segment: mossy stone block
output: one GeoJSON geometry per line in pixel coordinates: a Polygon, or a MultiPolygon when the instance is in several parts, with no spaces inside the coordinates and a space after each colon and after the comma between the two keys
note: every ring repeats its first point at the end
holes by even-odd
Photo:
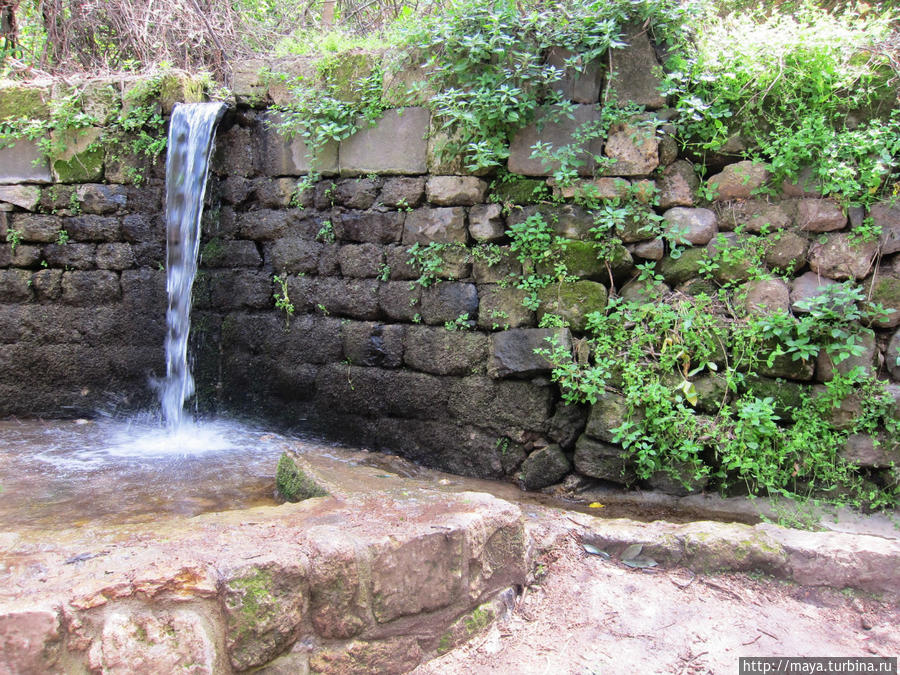
{"type": "Polygon", "coordinates": [[[682,251],[679,257],[666,256],[659,264],[657,268],[664,278],[667,284],[676,286],[700,275],[701,264],[705,258],[705,250],[701,248],[687,248],[682,251]]]}
{"type": "Polygon", "coordinates": [[[578,332],[585,331],[588,313],[595,311],[601,311],[607,306],[608,294],[606,287],[596,282],[583,280],[578,282],[554,284],[544,289],[539,293],[540,305],[538,312],[539,321],[545,314],[555,314],[560,316],[568,322],[571,329],[578,332]]]}
{"type": "Polygon", "coordinates": [[[161,77],[159,84],[159,102],[165,114],[170,114],[176,103],[198,103],[206,100],[204,82],[185,73],[169,73],[161,77]]]}
{"type": "Polygon", "coordinates": [[[512,181],[496,185],[493,190],[493,196],[501,202],[518,204],[522,205],[535,204],[547,198],[550,193],[545,180],[541,179],[519,178],[512,181]]]}
{"type": "Polygon", "coordinates": [[[55,182],[66,183],[87,183],[99,181],[103,179],[105,154],[104,149],[99,142],[101,133],[99,129],[91,127],[80,129],[71,129],[52,133],[51,137],[54,146],[64,148],[51,158],[51,168],[55,182]]]}
{"type": "Polygon", "coordinates": [[[24,85],[16,83],[2,83],[0,87],[0,120],[48,119],[50,115],[49,101],[50,97],[49,87],[24,85]]]}
{"type": "Polygon", "coordinates": [[[334,88],[335,95],[341,100],[349,102],[358,102],[362,100],[363,92],[362,84],[365,79],[372,75],[375,68],[375,55],[359,51],[361,52],[349,52],[326,57],[317,63],[317,69],[322,80],[327,85],[334,88]]]}
{"type": "Polygon", "coordinates": [[[276,488],[279,495],[289,502],[297,502],[311,498],[328,496],[327,492],[312,478],[298,466],[296,462],[288,453],[283,453],[279,460],[276,471],[276,488]]]}

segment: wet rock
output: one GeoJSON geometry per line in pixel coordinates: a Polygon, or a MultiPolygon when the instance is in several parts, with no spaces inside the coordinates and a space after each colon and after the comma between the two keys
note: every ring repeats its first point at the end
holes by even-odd
{"type": "Polygon", "coordinates": [[[107,304],[119,300],[121,296],[121,291],[118,274],[111,271],[100,270],[102,271],[72,271],[64,272],[61,283],[62,293],[62,301],[66,304],[84,306],[107,304]]]}
{"type": "Polygon", "coordinates": [[[0,185],[0,202],[5,202],[19,207],[27,211],[34,211],[41,200],[41,192],[39,187],[32,185],[0,185]]]}
{"type": "Polygon", "coordinates": [[[551,393],[548,387],[540,387],[528,382],[516,381],[499,381],[483,376],[473,376],[462,379],[452,387],[450,398],[450,411],[453,416],[465,423],[487,428],[506,428],[533,429],[541,426],[550,415],[552,406],[551,393]]]}
{"type": "Polygon", "coordinates": [[[536,490],[559,482],[571,469],[571,465],[559,445],[553,444],[535,451],[531,453],[521,466],[521,476],[524,487],[528,490],[536,490]]]}
{"type": "Polygon", "coordinates": [[[18,611],[8,609],[0,613],[0,672],[12,674],[16,673],[29,674],[47,673],[57,669],[56,644],[61,638],[60,622],[56,612],[50,609],[36,607],[18,611]]]}
{"type": "MultiPolygon", "coordinates": [[[[207,243],[201,250],[201,265],[209,267],[258,267],[263,263],[255,242],[244,240],[225,241],[214,239],[207,243]]],[[[105,247],[110,245],[99,245],[98,250],[98,267],[100,251],[105,247]]],[[[281,271],[287,269],[288,265],[284,265],[275,268],[281,271]]],[[[292,269],[289,271],[301,271],[298,269],[292,269]]]]}
{"type": "Polygon", "coordinates": [[[498,378],[513,376],[523,377],[549,373],[553,366],[545,358],[534,353],[534,349],[546,349],[551,347],[547,339],[556,336],[563,346],[567,346],[571,338],[568,329],[522,329],[505,330],[490,337],[488,372],[491,377],[498,378]]]}
{"type": "Polygon", "coordinates": [[[115,611],[108,616],[103,625],[101,636],[94,641],[89,652],[89,663],[92,669],[106,673],[169,672],[180,671],[211,675],[224,665],[218,662],[215,642],[199,614],[189,610],[177,610],[170,612],[140,612],[130,613],[115,611]]]}
{"type": "Polygon", "coordinates": [[[52,244],[44,247],[44,258],[51,267],[56,267],[79,270],[85,270],[93,268],[95,264],[96,245],[92,244],[69,243],[64,245],[52,244]]]}
{"type": "Polygon", "coordinates": [[[295,563],[268,561],[223,570],[221,585],[222,607],[226,618],[225,643],[231,666],[239,671],[262,665],[279,655],[298,637],[298,631],[305,614],[307,603],[306,559],[302,557],[300,561],[295,563]]]}
{"type": "Polygon", "coordinates": [[[812,271],[820,275],[837,280],[860,279],[866,276],[872,268],[876,255],[878,246],[877,242],[855,243],[848,234],[841,233],[826,235],[826,242],[813,244],[810,248],[809,257],[809,265],[812,271]]]}
{"type": "Polygon", "coordinates": [[[479,204],[472,207],[469,211],[469,233],[477,243],[490,243],[498,241],[505,237],[506,225],[502,213],[502,207],[498,204],[479,204]]]}
{"type": "Polygon", "coordinates": [[[714,191],[716,201],[725,201],[733,199],[747,199],[751,197],[754,191],[760,188],[772,177],[765,165],[755,163],[751,161],[742,161],[737,163],[726,166],[723,171],[709,178],[708,183],[709,189],[714,191]]]}
{"type": "Polygon", "coordinates": [[[460,331],[449,331],[442,327],[410,326],[407,330],[406,347],[404,355],[404,363],[413,369],[440,375],[467,375],[478,369],[483,368],[487,350],[487,339],[483,334],[460,331]]]}
{"type": "Polygon", "coordinates": [[[703,208],[695,208],[675,207],[666,211],[663,216],[666,230],[680,242],[695,245],[706,245],[718,232],[717,218],[713,211],[703,208]]]}
{"type": "Polygon", "coordinates": [[[612,429],[619,427],[628,419],[628,412],[625,397],[609,392],[604,392],[598,398],[597,402],[592,405],[586,428],[584,433],[591,438],[609,443],[613,442],[614,435],[612,429]]]}
{"type": "Polygon", "coordinates": [[[467,320],[474,320],[478,309],[478,295],[476,285],[467,283],[442,282],[423,289],[421,295],[421,316],[425,323],[431,325],[436,325],[454,321],[459,318],[465,316],[467,320]]]}
{"type": "Polygon", "coordinates": [[[388,325],[370,322],[347,322],[342,324],[342,333],[345,358],[355,365],[389,368],[397,368],[402,364],[403,342],[406,328],[402,325],[388,325]]]}
{"type": "Polygon", "coordinates": [[[346,279],[323,277],[318,280],[316,297],[317,303],[323,307],[326,312],[339,316],[367,320],[377,319],[378,313],[378,282],[370,279],[346,279]]]}
{"type": "Polygon", "coordinates": [[[407,214],[403,231],[403,244],[409,246],[415,243],[426,245],[433,242],[438,243],[466,243],[467,237],[465,208],[459,207],[446,207],[444,208],[423,208],[417,209],[407,214]]]}
{"type": "Polygon", "coordinates": [[[574,461],[576,470],[582,474],[616,483],[628,485],[636,481],[636,475],[623,455],[623,451],[620,447],[593,440],[584,435],[576,442],[574,461]]]}
{"type": "Polygon", "coordinates": [[[426,180],[426,197],[428,202],[440,206],[469,206],[483,202],[487,189],[487,183],[479,178],[467,176],[432,176],[426,180]]]}
{"type": "Polygon", "coordinates": [[[683,206],[688,207],[693,206],[696,192],[699,186],[699,180],[696,175],[693,165],[689,162],[684,160],[679,160],[667,166],[658,182],[659,192],[659,208],[666,209],[677,206],[683,206]]]}
{"type": "Polygon", "coordinates": [[[828,232],[841,229],[847,225],[847,216],[838,204],[828,199],[801,199],[797,206],[797,224],[801,230],[816,232],[828,232]]]}
{"type": "Polygon", "coordinates": [[[289,453],[284,452],[279,459],[276,471],[276,490],[279,496],[289,502],[297,502],[312,498],[327,496],[327,493],[304,468],[298,465],[298,458],[289,453]]]}

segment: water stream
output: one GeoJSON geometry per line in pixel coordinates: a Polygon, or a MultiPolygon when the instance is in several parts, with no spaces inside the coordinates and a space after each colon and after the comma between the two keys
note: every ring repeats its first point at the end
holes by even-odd
{"type": "Polygon", "coordinates": [[[168,304],[165,348],[167,369],[166,378],[160,385],[160,398],[163,417],[169,430],[177,430],[183,423],[185,401],[194,393],[194,382],[189,368],[187,351],[190,323],[191,295],[198,264],[201,219],[210,159],[212,152],[216,127],[226,108],[225,103],[176,104],[171,116],[166,169],[167,281],[168,304]]]}

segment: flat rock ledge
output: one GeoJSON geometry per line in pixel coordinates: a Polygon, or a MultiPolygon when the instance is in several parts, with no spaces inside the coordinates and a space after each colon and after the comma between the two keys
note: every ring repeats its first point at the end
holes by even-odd
{"type": "Polygon", "coordinates": [[[297,503],[210,514],[188,519],[64,530],[0,533],[0,673],[194,673],[404,673],[468,640],[515,604],[517,591],[529,582],[536,557],[563,537],[573,536],[619,557],[635,542],[661,566],[684,566],[697,572],[758,571],[807,585],[857,589],[887,595],[900,594],[900,541],[884,537],[828,532],[803,532],[775,526],[712,522],[678,524],[601,518],[530,504],[525,508],[481,492],[455,492],[418,478],[404,478],[380,468],[361,466],[344,471],[339,481],[293,456],[331,495],[297,503]]]}

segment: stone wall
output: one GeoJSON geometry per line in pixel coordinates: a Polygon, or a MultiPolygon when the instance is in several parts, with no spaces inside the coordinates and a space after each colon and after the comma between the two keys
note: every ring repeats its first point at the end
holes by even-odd
{"type": "MultiPolygon", "coordinates": [[[[560,89],[575,103],[574,120],[529,126],[512,139],[508,169],[521,177],[510,184],[464,173],[459,162],[441,160],[429,112],[424,106],[389,109],[378,123],[324,149],[315,167],[322,179],[298,193],[297,180],[312,169],[303,141],[285,139],[270,127],[266,83],[249,78],[236,82],[236,103],[220,127],[204,225],[201,267],[196,286],[193,339],[200,406],[270,420],[402,454],[416,461],[453,472],[495,478],[515,476],[531,489],[561,481],[571,473],[620,482],[630,475],[609,432],[620,420],[622,401],[610,395],[591,408],[564,405],[547,363],[533,352],[557,331],[564,340],[578,339],[587,312],[605,307],[610,292],[637,298],[636,263],[656,260],[666,288],[691,294],[714,288],[700,273],[703,253],[727,242],[742,247],[741,235],[766,237],[765,266],[793,270],[792,280],[753,281],[746,265],[719,265],[715,281],[741,284],[750,308],[790,309],[834,280],[856,279],[886,306],[900,311],[900,207],[887,204],[846,212],[805,184],[779,186],[777,195],[760,198],[755,190],[771,177],[763,166],[720,158],[709,168],[712,200],[698,202],[697,166],[680,154],[665,122],[671,116],[657,92],[658,64],[645,35],[625,50],[610,84],[621,99],[639,102],[662,123],[650,134],[635,119],[619,125],[585,154],[581,172],[600,195],[612,200],[630,186],[659,188],[658,211],[689,243],[677,258],[663,238],[622,231],[623,246],[608,269],[587,244],[594,219],[550,178],[554,168],[530,158],[535,140],[566,144],[578,124],[594,119],[605,75],[599,67],[562,79],[560,89]],[[541,212],[568,241],[567,265],[581,280],[545,295],[537,313],[522,306],[523,292],[506,282],[522,268],[509,251],[508,227],[541,212]],[[408,249],[433,243],[460,244],[441,266],[439,282],[423,288],[408,249]],[[848,230],[867,216],[883,229],[880,241],[854,244],[848,230]],[[498,244],[505,253],[494,266],[465,252],[482,243],[498,244]],[[537,328],[541,314],[551,310],[569,319],[572,331],[537,328]],[[283,291],[273,276],[285,279],[291,315],[275,306],[283,291]],[[540,192],[557,192],[563,203],[533,203],[540,192]],[[616,160],[596,177],[593,155],[616,160]]],[[[53,184],[49,171],[26,174],[7,158],[0,225],[20,234],[17,247],[4,246],[0,260],[0,319],[3,335],[0,404],[4,414],[83,414],[111,402],[137,408],[151,398],[146,377],[163,373],[164,263],[161,165],[144,187],[114,183],[120,173],[108,169],[80,184],[53,184]],[[56,244],[63,229],[70,241],[56,244]]],[[[897,383],[900,314],[896,311],[855,362],[897,383]]],[[[821,358],[819,363],[777,361],[760,384],[784,393],[824,382],[832,366],[821,358]]],[[[855,456],[869,466],[886,466],[899,450],[889,443],[874,451],[856,438],[855,456]]]]}

